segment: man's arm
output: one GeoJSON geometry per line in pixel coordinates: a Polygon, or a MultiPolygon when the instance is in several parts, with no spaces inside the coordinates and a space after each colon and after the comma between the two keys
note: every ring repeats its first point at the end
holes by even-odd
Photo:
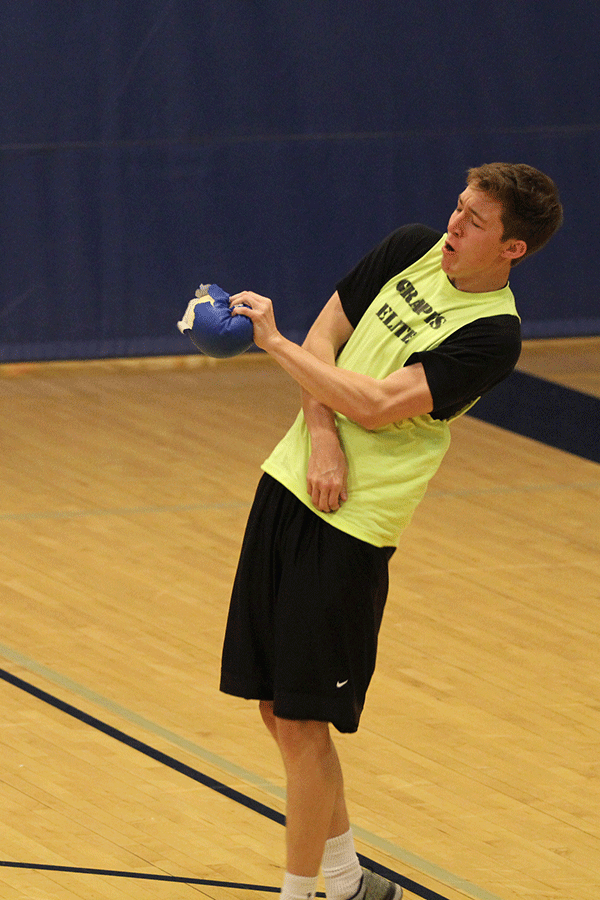
{"type": "Polygon", "coordinates": [[[244,314],[253,321],[255,343],[267,352],[316,400],[370,430],[407,418],[429,413],[435,408],[422,363],[406,366],[381,379],[342,369],[320,359],[307,350],[286,339],[277,329],[270,299],[251,292],[243,292],[231,297],[232,314],[244,314]]]}
{"type": "MultiPolygon", "coordinates": [[[[311,452],[307,473],[307,490],[315,507],[325,512],[334,511],[347,499],[347,479],[348,467],[346,457],[340,442],[333,410],[318,400],[303,388],[302,393],[302,403],[305,419],[311,439],[311,452]]],[[[335,366],[336,354],[354,330],[344,313],[337,290],[327,303],[311,328],[303,344],[303,348],[328,365],[335,366]]]]}

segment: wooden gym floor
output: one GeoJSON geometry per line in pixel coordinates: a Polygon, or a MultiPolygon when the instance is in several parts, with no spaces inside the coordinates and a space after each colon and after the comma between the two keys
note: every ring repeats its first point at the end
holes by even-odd
{"type": "MultiPolygon", "coordinates": [[[[292,382],[262,355],[215,364],[197,356],[172,359],[0,366],[2,430],[0,529],[1,634],[0,896],[6,900],[181,900],[201,895],[218,900],[250,900],[279,889],[283,856],[283,777],[276,749],[259,724],[255,706],[218,693],[219,658],[230,585],[260,463],[297,412],[298,393],[292,382]]],[[[453,446],[395,555],[377,670],[358,735],[338,737],[358,849],[368,860],[397,874],[409,898],[432,900],[597,900],[600,889],[600,465],[467,416],[453,425],[453,446]]],[[[520,369],[600,398],[600,339],[526,344],[520,369]]]]}

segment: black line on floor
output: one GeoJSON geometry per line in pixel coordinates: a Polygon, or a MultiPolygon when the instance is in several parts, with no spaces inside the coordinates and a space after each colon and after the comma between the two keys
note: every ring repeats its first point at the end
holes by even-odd
{"type": "MultiPolygon", "coordinates": [[[[224,796],[280,824],[285,826],[285,815],[237,791],[141,741],[136,739],[23,680],[4,669],[0,669],[0,678],[40,700],[162,764],[194,780],[224,796]]],[[[240,885],[171,876],[116,872],[108,870],[48,866],[33,864],[4,862],[0,861],[0,866],[107,875],[121,877],[142,878],[160,881],[165,880],[191,884],[218,885],[236,887],[240,885]]],[[[448,900],[443,896],[359,853],[361,865],[385,877],[425,900],[448,900]]],[[[279,888],[242,885],[250,889],[278,892],[279,888]]]]}
{"type": "Polygon", "coordinates": [[[188,777],[250,809],[280,824],[285,824],[285,818],[282,814],[255,800],[198,771],[174,758],[140,741],[38,688],[0,668],[0,678],[23,690],[46,703],[123,743],[164,765],[188,777]]]}
{"type": "Polygon", "coordinates": [[[468,415],[600,464],[600,398],[592,396],[521,371],[515,371],[504,381],[487,394],[469,411],[468,415]]]}
{"type": "MultiPolygon", "coordinates": [[[[0,867],[75,874],[83,874],[156,881],[194,885],[211,886],[266,892],[277,893],[279,888],[272,886],[231,882],[176,876],[131,872],[115,870],[41,864],[35,864],[0,860],[0,867]]],[[[324,897],[324,894],[318,894],[319,897],[324,897]]]]}

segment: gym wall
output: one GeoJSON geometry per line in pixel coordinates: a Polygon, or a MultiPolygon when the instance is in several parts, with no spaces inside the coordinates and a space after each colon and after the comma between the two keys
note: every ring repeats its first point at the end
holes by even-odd
{"type": "Polygon", "coordinates": [[[0,4],[1,85],[0,100],[0,229],[2,248],[0,311],[0,362],[189,353],[194,349],[175,326],[199,283],[215,282],[229,292],[248,288],[272,297],[282,332],[299,341],[343,274],[380,239],[401,223],[420,221],[444,230],[469,166],[498,159],[527,162],[548,172],[558,182],[565,209],[565,225],[547,248],[514,272],[512,283],[523,320],[525,338],[600,334],[600,316],[591,238],[597,234],[600,109],[600,3],[583,0],[572,6],[558,0],[446,3],[441,0],[293,2],[264,0],[4,0],[0,4]]]}

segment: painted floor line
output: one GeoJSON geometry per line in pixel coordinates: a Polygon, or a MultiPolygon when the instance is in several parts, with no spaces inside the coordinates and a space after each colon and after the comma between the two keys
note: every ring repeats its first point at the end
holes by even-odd
{"type": "Polygon", "coordinates": [[[249,508],[249,503],[232,502],[225,503],[187,504],[167,506],[146,506],[118,508],[99,508],[72,510],[46,510],[29,512],[0,514],[0,521],[22,521],[52,519],[67,519],[72,518],[131,515],[182,512],[225,510],[230,510],[249,508]]]}
{"type": "MultiPolygon", "coordinates": [[[[163,513],[194,512],[226,510],[249,509],[251,503],[239,502],[211,503],[153,506],[102,508],[71,510],[45,510],[17,513],[0,514],[0,521],[25,521],[114,516],[141,515],[163,513]]],[[[559,484],[527,484],[489,488],[469,488],[452,490],[432,489],[427,492],[425,499],[440,498],[515,495],[532,492],[553,492],[575,490],[596,490],[600,488],[600,479],[590,481],[559,484]]]]}
{"type": "Polygon", "coordinates": [[[66,689],[80,698],[86,700],[126,721],[141,728],[145,731],[161,738],[210,764],[215,766],[233,777],[239,778],[272,795],[284,799],[285,793],[282,789],[259,776],[234,764],[177,734],[172,732],[99,694],[40,664],[4,644],[0,644],[0,654],[14,663],[62,688],[66,689]]]}
{"type": "MultiPolygon", "coordinates": [[[[282,788],[180,736],[56,672],[0,642],[0,655],[27,670],[115,715],[121,719],[167,741],[177,747],[233,776],[250,784],[279,799],[285,799],[285,792],[282,788]]],[[[393,843],[357,826],[353,827],[356,838],[363,841],[403,863],[451,888],[465,893],[474,900],[502,900],[499,897],[441,868],[393,843]]]]}

